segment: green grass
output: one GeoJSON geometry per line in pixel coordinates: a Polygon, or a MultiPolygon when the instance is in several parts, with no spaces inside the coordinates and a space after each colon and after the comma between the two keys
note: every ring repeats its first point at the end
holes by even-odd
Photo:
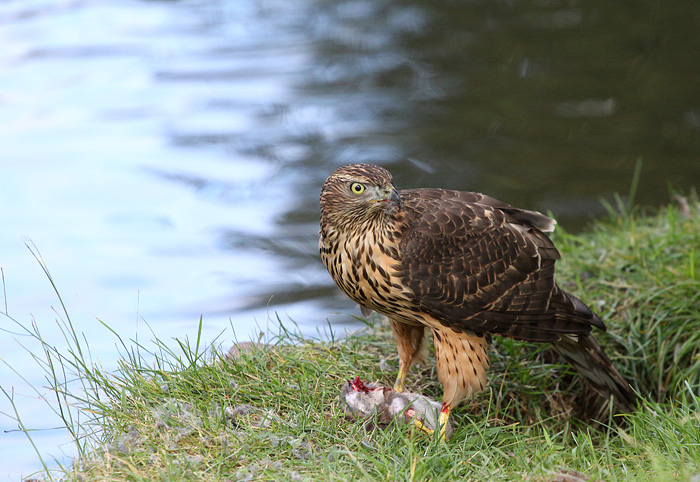
{"type": "MultiPolygon", "coordinates": [[[[373,424],[347,420],[338,396],[341,383],[354,376],[392,384],[399,365],[389,330],[381,319],[374,319],[362,333],[326,341],[308,340],[286,330],[263,346],[230,360],[200,339],[180,341],[173,349],[159,339],[147,345],[119,340],[124,354],[117,371],[105,372],[91,357],[86,342],[73,329],[67,314],[60,322],[70,349],[64,353],[43,342],[37,326],[26,328],[45,348],[36,359],[46,368],[61,413],[74,436],[81,455],[75,465],[44,476],[69,480],[139,481],[164,480],[238,481],[251,480],[516,480],[520,481],[631,480],[698,480],[700,462],[700,211],[693,197],[690,212],[670,206],[651,216],[629,211],[593,226],[587,233],[574,235],[558,230],[554,238],[564,255],[557,272],[560,285],[595,307],[610,329],[598,337],[619,369],[645,398],[644,406],[635,413],[612,417],[589,387],[546,347],[500,339],[493,341],[489,388],[453,414],[457,432],[446,444],[404,427],[380,429],[373,424]],[[77,389],[65,380],[78,380],[77,389]]],[[[407,388],[439,399],[441,392],[432,364],[411,369],[407,388]]]]}

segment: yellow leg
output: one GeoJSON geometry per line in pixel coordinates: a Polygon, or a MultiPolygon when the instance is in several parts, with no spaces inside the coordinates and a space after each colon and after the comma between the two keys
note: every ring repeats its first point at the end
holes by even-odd
{"type": "Polygon", "coordinates": [[[446,439],[446,430],[448,425],[450,413],[451,409],[449,405],[443,402],[443,407],[439,416],[438,420],[438,424],[440,432],[440,439],[445,442],[446,439]]]}
{"type": "Polygon", "coordinates": [[[407,374],[409,365],[402,362],[399,363],[400,366],[398,375],[396,381],[394,385],[394,390],[397,392],[403,392],[404,390],[405,381],[407,374]]]}

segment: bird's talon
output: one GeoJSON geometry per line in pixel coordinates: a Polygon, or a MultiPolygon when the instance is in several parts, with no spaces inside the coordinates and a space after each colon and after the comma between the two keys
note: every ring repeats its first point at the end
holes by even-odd
{"type": "Polygon", "coordinates": [[[426,434],[430,435],[434,435],[435,431],[435,430],[425,425],[422,420],[418,419],[414,419],[413,422],[414,426],[420,431],[426,434]]]}

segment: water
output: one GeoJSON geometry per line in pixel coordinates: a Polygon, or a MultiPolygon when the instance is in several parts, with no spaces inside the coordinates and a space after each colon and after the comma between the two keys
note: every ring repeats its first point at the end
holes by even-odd
{"type": "MultiPolygon", "coordinates": [[[[75,322],[104,366],[114,368],[118,355],[114,339],[98,321],[103,320],[126,338],[151,338],[194,337],[201,314],[206,338],[226,346],[236,337],[246,339],[258,330],[274,331],[277,314],[309,335],[324,330],[328,319],[338,332],[355,327],[358,310],[333,285],[317,256],[318,193],[323,180],[338,164],[375,161],[391,169],[399,187],[437,186],[482,191],[523,207],[552,211],[566,229],[580,229],[592,217],[604,213],[599,200],[628,192],[634,167],[640,159],[643,167],[636,201],[652,207],[669,201],[668,185],[684,191],[700,183],[700,61],[700,5],[690,2],[666,5],[651,1],[628,4],[591,0],[436,2],[388,0],[210,1],[7,0],[0,4],[0,254],[9,313],[25,325],[35,320],[45,337],[61,345],[61,336],[53,321],[61,311],[50,284],[24,243],[36,243],[75,322]]],[[[0,400],[0,474],[9,481],[39,468],[36,455],[9,415],[12,407],[0,400]]],[[[47,429],[58,424],[34,392],[6,366],[1,366],[0,385],[14,388],[27,426],[47,429]]],[[[0,356],[37,387],[44,385],[41,372],[16,342],[29,343],[26,337],[2,332],[0,356]]],[[[72,454],[65,432],[51,430],[32,433],[43,455],[69,462],[72,454]]],[[[19,329],[3,316],[0,328],[16,334],[19,329]]]]}

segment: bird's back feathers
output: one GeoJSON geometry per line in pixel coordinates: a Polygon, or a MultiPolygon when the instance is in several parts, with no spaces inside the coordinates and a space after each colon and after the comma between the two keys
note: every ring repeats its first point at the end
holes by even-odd
{"type": "Polygon", "coordinates": [[[418,189],[401,191],[403,217],[398,218],[404,225],[400,248],[404,282],[411,287],[420,308],[454,329],[493,333],[529,341],[556,342],[562,334],[588,334],[594,326],[604,329],[604,324],[585,304],[560,289],[554,282],[554,263],[561,255],[542,229],[552,229],[555,221],[539,213],[518,209],[482,194],[436,189],[418,189]]]}

